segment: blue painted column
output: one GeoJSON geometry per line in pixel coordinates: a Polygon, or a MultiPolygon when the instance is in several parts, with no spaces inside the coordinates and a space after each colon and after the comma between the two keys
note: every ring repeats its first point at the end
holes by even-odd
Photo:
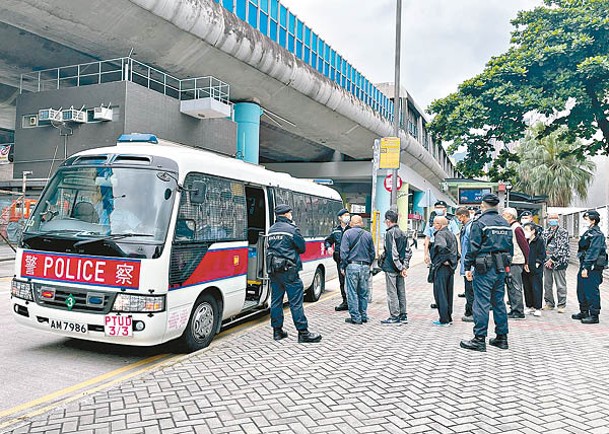
{"type": "Polygon", "coordinates": [[[380,213],[380,226],[379,224],[381,234],[385,233],[386,229],[386,225],[384,223],[384,216],[386,211],[390,209],[391,200],[391,196],[390,192],[385,189],[384,184],[385,179],[387,174],[385,170],[381,170],[377,176],[376,193],[375,202],[375,207],[380,213]]]}
{"type": "Polygon", "coordinates": [[[255,164],[259,164],[259,142],[260,118],[263,112],[257,103],[249,102],[236,103],[234,109],[234,119],[237,124],[237,158],[255,164]]]}

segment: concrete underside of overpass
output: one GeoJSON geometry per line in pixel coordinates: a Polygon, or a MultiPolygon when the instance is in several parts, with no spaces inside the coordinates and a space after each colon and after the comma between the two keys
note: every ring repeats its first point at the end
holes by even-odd
{"type": "MultiPolygon", "coordinates": [[[[52,2],[37,0],[4,0],[0,5],[0,47],[0,108],[10,113],[19,82],[19,74],[34,70],[127,56],[133,48],[135,58],[180,78],[212,75],[231,84],[231,100],[256,100],[266,110],[283,118],[263,116],[261,130],[261,161],[330,161],[336,151],[356,160],[370,160],[373,140],[391,134],[391,124],[361,101],[246,24],[211,0],[194,0],[178,2],[165,0],[110,0],[102,2],[75,2],[71,0],[56,0],[52,2]]],[[[437,188],[446,175],[442,168],[420,144],[404,133],[402,163],[437,188]]],[[[10,114],[0,117],[7,126],[10,114]]]]}

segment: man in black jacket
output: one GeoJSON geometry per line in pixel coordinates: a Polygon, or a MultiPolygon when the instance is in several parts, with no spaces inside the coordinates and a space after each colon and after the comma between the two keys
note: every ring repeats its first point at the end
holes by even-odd
{"type": "Polygon", "coordinates": [[[332,232],[324,241],[324,245],[326,250],[334,249],[333,253],[333,258],[336,263],[339,278],[341,297],[342,295],[342,303],[335,307],[335,311],[343,311],[348,310],[348,304],[345,289],[345,276],[341,273],[340,262],[341,262],[340,257],[341,241],[344,234],[349,228],[350,216],[349,212],[345,207],[338,212],[337,217],[340,223],[335,227],[333,228],[332,232]]]}
{"type": "Polygon", "coordinates": [[[290,206],[281,203],[275,207],[276,221],[270,228],[268,235],[267,262],[271,283],[272,292],[271,297],[271,325],[274,331],[274,340],[280,340],[289,336],[283,329],[283,304],[284,294],[287,292],[290,309],[295,326],[299,333],[298,342],[319,342],[322,337],[318,334],[309,332],[307,319],[305,315],[303,306],[304,286],[298,274],[302,267],[300,256],[306,249],[305,241],[296,225],[292,221],[292,210],[290,206]]]}
{"type": "Polygon", "coordinates": [[[385,236],[385,249],[383,254],[379,260],[380,265],[385,274],[388,306],[390,315],[387,319],[380,322],[383,324],[407,324],[406,296],[405,287],[405,280],[412,252],[408,244],[407,236],[400,228],[398,224],[398,214],[392,210],[388,210],[385,214],[385,222],[387,226],[387,230],[385,236]]]}
{"type": "Polygon", "coordinates": [[[452,314],[454,283],[454,272],[456,268],[458,259],[458,245],[456,237],[448,228],[448,220],[444,217],[435,217],[433,225],[436,231],[434,235],[434,242],[431,246],[430,251],[431,266],[433,267],[433,289],[435,301],[439,314],[439,320],[433,322],[434,325],[441,326],[449,326],[452,322],[452,314]]]}

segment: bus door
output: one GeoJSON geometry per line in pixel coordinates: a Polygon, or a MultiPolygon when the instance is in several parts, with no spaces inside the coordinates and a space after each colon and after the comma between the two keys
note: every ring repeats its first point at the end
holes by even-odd
{"type": "Polygon", "coordinates": [[[267,224],[266,212],[265,193],[262,188],[246,186],[247,218],[248,256],[247,287],[245,304],[244,308],[254,307],[263,304],[268,297],[269,289],[269,281],[265,274],[264,266],[265,252],[265,235],[267,224]]]}

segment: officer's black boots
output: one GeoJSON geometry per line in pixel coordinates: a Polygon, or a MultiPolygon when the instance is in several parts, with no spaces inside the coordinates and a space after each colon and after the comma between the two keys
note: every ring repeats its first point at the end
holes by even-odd
{"type": "Polygon", "coordinates": [[[591,315],[581,319],[581,323],[586,324],[598,324],[599,322],[599,316],[597,315],[591,315]]]}
{"type": "Polygon", "coordinates": [[[273,337],[275,341],[279,341],[280,340],[288,337],[288,333],[283,330],[284,329],[278,328],[274,328],[273,331],[273,337]]]}
{"type": "Polygon", "coordinates": [[[298,340],[299,343],[316,343],[321,341],[322,337],[321,335],[316,333],[312,333],[308,331],[299,331],[298,340]]]}
{"type": "Polygon", "coordinates": [[[347,303],[344,302],[334,308],[336,309],[334,310],[339,311],[344,311],[348,310],[348,306],[347,303]]]}
{"type": "Polygon", "coordinates": [[[571,318],[575,320],[583,320],[583,319],[588,317],[589,316],[589,312],[587,311],[582,311],[580,312],[572,315],[571,318]]]}
{"type": "Polygon", "coordinates": [[[494,338],[489,339],[489,344],[498,348],[503,349],[508,349],[508,342],[507,335],[503,334],[503,335],[499,334],[494,338]]]}
{"type": "Polygon", "coordinates": [[[470,340],[462,340],[459,345],[463,348],[471,350],[485,352],[486,350],[486,344],[484,336],[476,336],[470,340]]]}

